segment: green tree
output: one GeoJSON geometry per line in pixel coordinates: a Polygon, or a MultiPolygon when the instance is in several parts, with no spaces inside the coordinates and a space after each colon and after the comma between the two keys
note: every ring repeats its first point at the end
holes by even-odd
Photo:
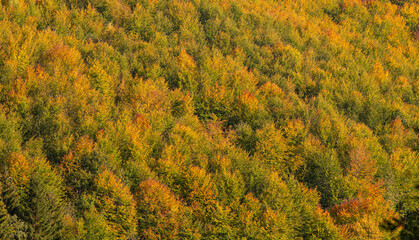
{"type": "Polygon", "coordinates": [[[26,239],[28,235],[27,234],[26,229],[27,225],[15,215],[10,215],[2,199],[0,197],[0,238],[5,239],[26,239]]]}
{"type": "Polygon", "coordinates": [[[136,216],[136,208],[133,196],[132,196],[128,187],[126,186],[118,179],[114,175],[111,171],[105,169],[98,174],[94,182],[97,202],[96,200],[96,207],[105,217],[108,224],[115,233],[118,239],[129,239],[136,235],[136,227],[137,223],[136,216]]]}
{"type": "Polygon", "coordinates": [[[26,232],[28,239],[37,239],[41,238],[48,239],[55,239],[61,236],[64,216],[66,214],[62,181],[59,176],[44,159],[33,158],[30,162],[22,155],[15,154],[10,159],[10,167],[8,171],[5,175],[6,179],[3,194],[7,209],[10,214],[16,215],[19,220],[24,222],[27,227],[26,232]]]}

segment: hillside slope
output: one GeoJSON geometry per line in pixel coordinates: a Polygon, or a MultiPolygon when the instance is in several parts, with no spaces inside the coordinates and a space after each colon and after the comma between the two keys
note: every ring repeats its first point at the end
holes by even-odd
{"type": "Polygon", "coordinates": [[[0,239],[395,239],[412,239],[418,234],[419,114],[419,3],[415,0],[316,0],[68,0],[1,0],[0,10],[0,239]]]}

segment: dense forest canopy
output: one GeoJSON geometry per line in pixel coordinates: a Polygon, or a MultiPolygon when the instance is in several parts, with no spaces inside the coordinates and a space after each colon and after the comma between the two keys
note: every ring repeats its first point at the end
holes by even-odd
{"type": "Polygon", "coordinates": [[[363,239],[413,239],[418,236],[419,210],[419,2],[414,0],[79,0],[0,0],[0,239],[363,239]]]}

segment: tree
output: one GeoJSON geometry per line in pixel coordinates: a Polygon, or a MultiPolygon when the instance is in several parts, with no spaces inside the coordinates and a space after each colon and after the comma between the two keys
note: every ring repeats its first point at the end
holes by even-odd
{"type": "Polygon", "coordinates": [[[17,128],[17,123],[15,119],[11,116],[7,116],[4,109],[0,107],[0,166],[4,167],[10,155],[14,152],[20,152],[21,148],[22,141],[20,133],[17,128]]]}
{"type": "MultiPolygon", "coordinates": [[[[15,215],[10,215],[1,197],[0,198],[0,238],[3,239],[18,239],[18,240],[22,239],[27,239],[28,234],[27,236],[26,229],[27,225],[15,215]]],[[[1,192],[1,184],[0,186],[0,194],[1,192]]]]}
{"type": "Polygon", "coordinates": [[[58,175],[44,159],[33,158],[30,162],[22,155],[14,154],[10,160],[10,168],[5,175],[6,179],[3,193],[3,197],[6,203],[7,212],[17,216],[18,220],[25,222],[26,227],[25,233],[29,239],[56,239],[62,234],[63,218],[66,213],[65,206],[63,189],[62,188],[62,181],[58,175]]]}
{"type": "MultiPolygon", "coordinates": [[[[292,152],[295,146],[292,146],[283,135],[283,132],[275,128],[275,125],[271,123],[272,124],[267,124],[261,129],[256,131],[256,137],[257,141],[256,145],[256,149],[254,157],[258,159],[282,174],[286,174],[293,173],[302,165],[302,160],[292,152]]],[[[289,136],[291,141],[291,136],[289,136]]]]}
{"type": "Polygon", "coordinates": [[[96,209],[102,213],[111,229],[115,232],[116,237],[119,239],[129,239],[136,235],[136,227],[137,223],[136,214],[136,208],[133,196],[132,196],[128,187],[126,186],[118,179],[114,175],[110,170],[105,169],[98,174],[94,181],[96,196],[96,209]]]}
{"type": "Polygon", "coordinates": [[[386,232],[380,225],[386,221],[390,221],[397,216],[383,196],[383,191],[378,184],[370,184],[362,182],[362,187],[358,193],[354,198],[346,200],[342,204],[331,207],[329,211],[336,223],[339,227],[344,238],[357,239],[378,239],[394,237],[398,232],[386,232]]]}
{"type": "Polygon", "coordinates": [[[151,180],[146,180],[139,185],[137,195],[136,193],[138,224],[138,234],[140,238],[153,239],[180,239],[183,237],[197,237],[198,235],[187,229],[187,225],[188,221],[185,217],[186,211],[185,213],[186,208],[168,188],[157,181],[151,180]]]}

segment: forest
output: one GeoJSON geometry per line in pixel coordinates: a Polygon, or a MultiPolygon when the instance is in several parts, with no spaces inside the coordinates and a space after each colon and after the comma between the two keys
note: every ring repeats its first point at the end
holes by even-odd
{"type": "Polygon", "coordinates": [[[27,0],[0,0],[0,239],[63,240],[208,239],[298,239],[365,240],[416,239],[419,233],[419,1],[414,0],[27,0]]]}

